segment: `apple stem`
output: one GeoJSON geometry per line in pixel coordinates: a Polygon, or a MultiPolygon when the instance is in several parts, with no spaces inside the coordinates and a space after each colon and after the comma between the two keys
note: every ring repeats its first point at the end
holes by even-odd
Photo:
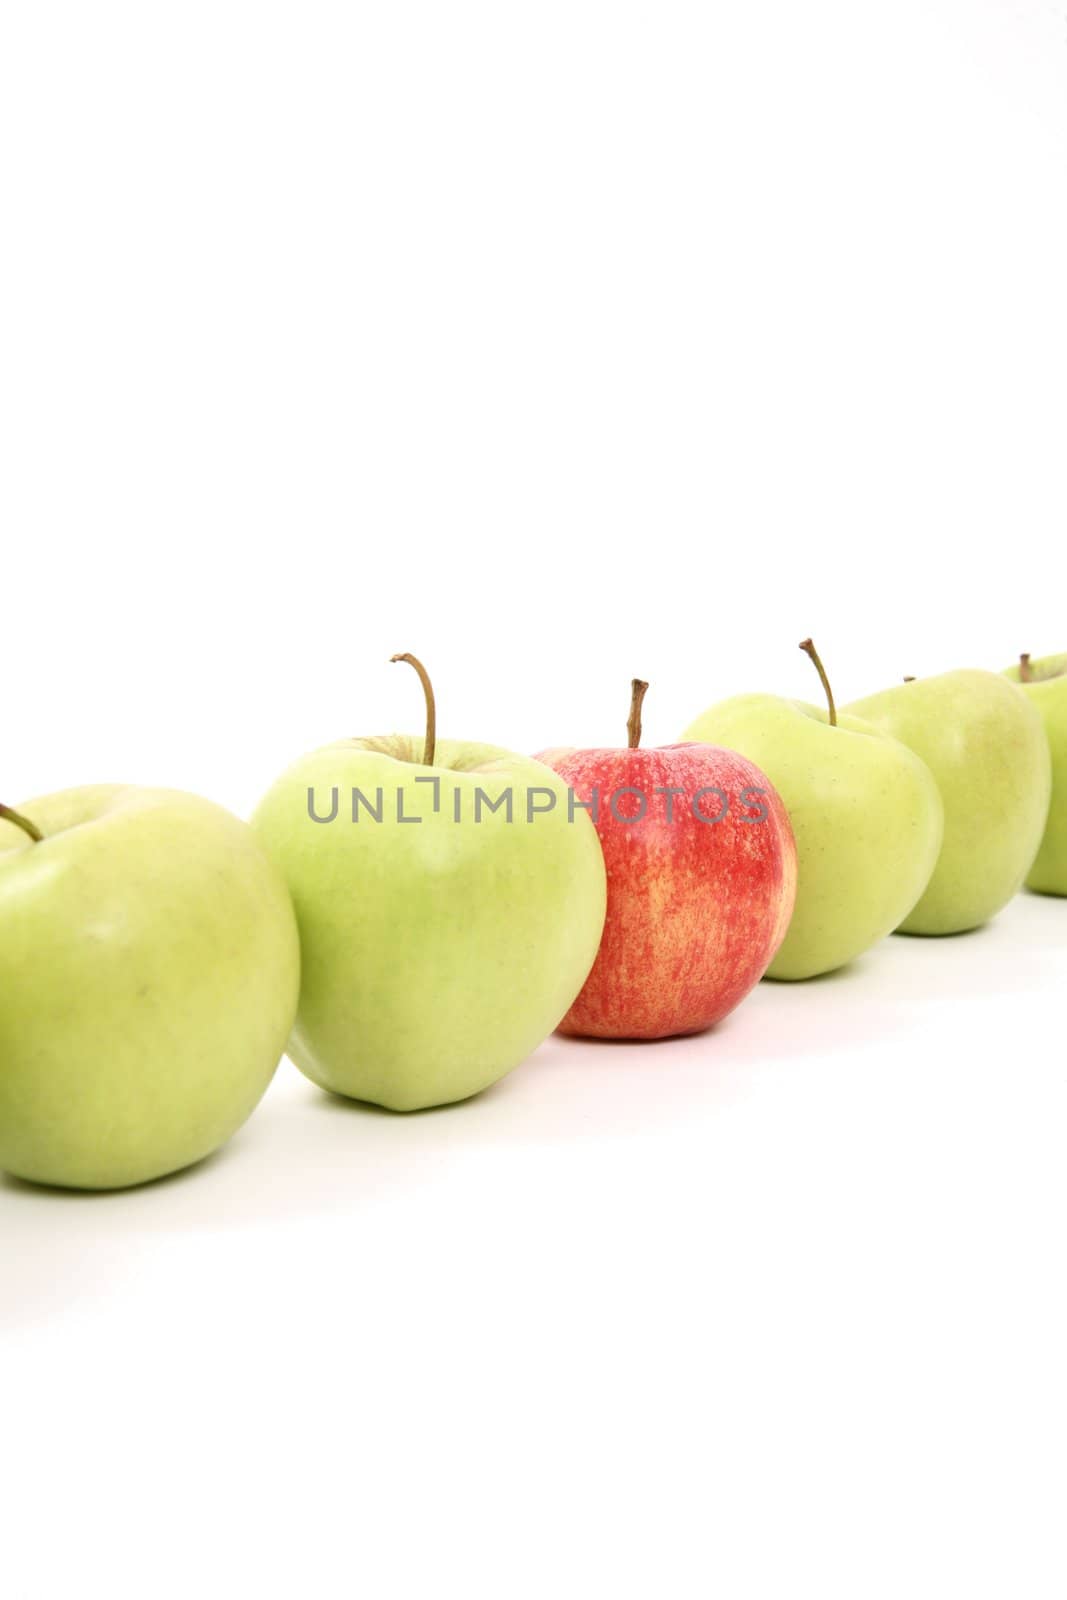
{"type": "Polygon", "coordinates": [[[1031,659],[1029,653],[1021,653],[1019,660],[1019,678],[1021,683],[1028,683],[1034,680],[1031,667],[1031,659]]]}
{"type": "Polygon", "coordinates": [[[1,803],[0,804],[0,818],[9,822],[23,830],[34,843],[43,842],[44,836],[31,820],[1,803]]]}
{"type": "Polygon", "coordinates": [[[904,683],[909,683],[915,681],[915,675],[904,675],[903,680],[904,683]]]}
{"type": "Polygon", "coordinates": [[[811,638],[810,637],[800,643],[799,647],[808,655],[814,664],[819,675],[827,700],[830,726],[837,727],[837,714],[833,694],[826,672],[811,638]]]}
{"type": "Polygon", "coordinates": [[[629,715],[627,723],[628,747],[633,750],[639,748],[642,730],[641,711],[644,698],[649,686],[647,682],[634,678],[631,687],[631,701],[629,715]]]}
{"type": "Polygon", "coordinates": [[[430,678],[425,668],[419,659],[410,653],[401,653],[390,658],[391,662],[405,662],[411,665],[418,674],[424,692],[426,705],[426,728],[423,758],[423,765],[432,766],[434,762],[436,743],[436,711],[434,694],[430,678]]]}

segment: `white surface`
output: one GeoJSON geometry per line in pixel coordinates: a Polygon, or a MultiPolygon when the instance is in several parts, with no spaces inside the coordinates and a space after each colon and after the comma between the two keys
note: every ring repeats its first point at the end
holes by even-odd
{"type": "Polygon", "coordinates": [[[537,1594],[806,1594],[809,1574],[834,1595],[1062,1594],[1064,1359],[1065,1082],[1060,1022],[1067,905],[1026,896],[985,933],[943,942],[894,939],[843,975],[806,986],[765,985],[713,1034],[647,1049],[552,1041],[502,1085],[467,1106],[405,1118],[358,1109],[319,1093],[288,1065],[260,1112],[225,1152],[197,1171],[137,1193],[84,1200],[4,1185],[5,1441],[22,1510],[12,1538],[43,1594],[68,1593],[72,1571],[106,1565],[123,1595],[147,1569],[165,1593],[194,1592],[207,1565],[208,1593],[537,1594]]]}
{"type": "MultiPolygon", "coordinates": [[[[246,811],[288,758],[340,734],[418,726],[417,687],[387,656],[416,649],[435,673],[442,731],[528,748],[621,738],[632,674],[650,678],[646,739],[669,740],[711,699],[749,687],[815,696],[797,640],[813,632],[843,700],[910,673],[1063,649],[1067,320],[1067,18],[1043,0],[721,5],[259,6],[7,7],[0,36],[0,451],[4,799],[114,777],[187,786],[246,811]]],[[[331,1104],[287,1067],[231,1149],[197,1172],[137,1194],[84,1200],[0,1186],[4,1592],[19,1596],[220,1594],[417,1596],[1060,1597],[1064,1589],[1064,1066],[1061,1019],[1067,905],[1023,898],[982,934],[938,944],[891,940],[842,977],[795,989],[765,985],[712,1037],[645,1049],[550,1044],[484,1100],[406,1121],[331,1104]]]]}

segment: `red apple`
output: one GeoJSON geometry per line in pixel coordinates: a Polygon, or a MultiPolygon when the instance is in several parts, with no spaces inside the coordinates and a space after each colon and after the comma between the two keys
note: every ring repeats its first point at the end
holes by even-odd
{"type": "Polygon", "coordinates": [[[763,773],[738,753],[699,742],[639,749],[641,703],[648,685],[634,679],[628,748],[544,751],[539,757],[570,784],[573,808],[591,807],[607,868],[607,916],[598,955],[584,987],[560,1026],[561,1033],[609,1038],[653,1039],[702,1031],[729,1013],[759,981],[784,939],[792,913],[796,886],[796,848],[784,803],[763,773]]]}

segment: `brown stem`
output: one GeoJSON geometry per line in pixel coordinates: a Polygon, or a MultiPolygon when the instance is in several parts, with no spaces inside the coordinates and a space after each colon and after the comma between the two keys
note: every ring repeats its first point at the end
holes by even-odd
{"type": "Polygon", "coordinates": [[[34,843],[43,841],[44,836],[31,820],[1,803],[0,804],[0,818],[13,824],[23,830],[34,843]]]}
{"type": "Polygon", "coordinates": [[[1030,653],[1021,653],[1019,660],[1019,680],[1023,683],[1028,683],[1034,680],[1031,665],[1030,653]]]}
{"type": "Polygon", "coordinates": [[[904,675],[903,680],[904,683],[909,683],[915,681],[915,675],[904,675]]]}
{"type": "Polygon", "coordinates": [[[814,664],[819,675],[826,697],[828,705],[830,726],[837,727],[837,714],[833,695],[827,675],[811,638],[800,642],[800,647],[810,658],[814,664]]]}
{"type": "Polygon", "coordinates": [[[433,766],[436,744],[436,712],[434,692],[428,673],[418,658],[409,653],[400,653],[390,658],[391,662],[405,662],[411,665],[418,674],[424,691],[426,706],[426,727],[423,762],[427,766],[433,766]]]}
{"type": "Polygon", "coordinates": [[[640,742],[642,730],[641,711],[644,698],[649,686],[647,682],[634,678],[631,687],[631,702],[629,715],[627,723],[628,745],[629,749],[638,749],[640,742]]]}

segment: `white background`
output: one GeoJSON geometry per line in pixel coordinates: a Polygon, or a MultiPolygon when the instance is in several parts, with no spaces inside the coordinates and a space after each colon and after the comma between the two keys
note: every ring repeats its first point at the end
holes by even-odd
{"type": "MultiPolygon", "coordinates": [[[[1067,491],[1067,11],[1043,0],[765,0],[759,4],[4,5],[0,11],[0,549],[3,798],[113,778],[195,788],[245,813],[288,759],[335,736],[420,726],[417,684],[387,656],[415,649],[435,674],[442,731],[526,749],[621,739],[631,675],[647,676],[646,740],[671,740],[707,702],[749,688],[815,695],[798,639],[813,632],[843,700],[900,677],[1063,649],[1067,491]]],[[[0,1497],[5,1594],[487,1596],[1060,1597],[1064,1594],[1066,1087],[1061,1024],[1067,905],[1024,896],[986,932],[940,944],[893,939],[839,977],[802,987],[763,985],[723,1027],[701,1040],[643,1048],[550,1043],[500,1087],[466,1107],[404,1119],[329,1102],[285,1064],[261,1111],[223,1154],[194,1173],[138,1193],[84,1200],[0,1183],[0,1497]]]]}

